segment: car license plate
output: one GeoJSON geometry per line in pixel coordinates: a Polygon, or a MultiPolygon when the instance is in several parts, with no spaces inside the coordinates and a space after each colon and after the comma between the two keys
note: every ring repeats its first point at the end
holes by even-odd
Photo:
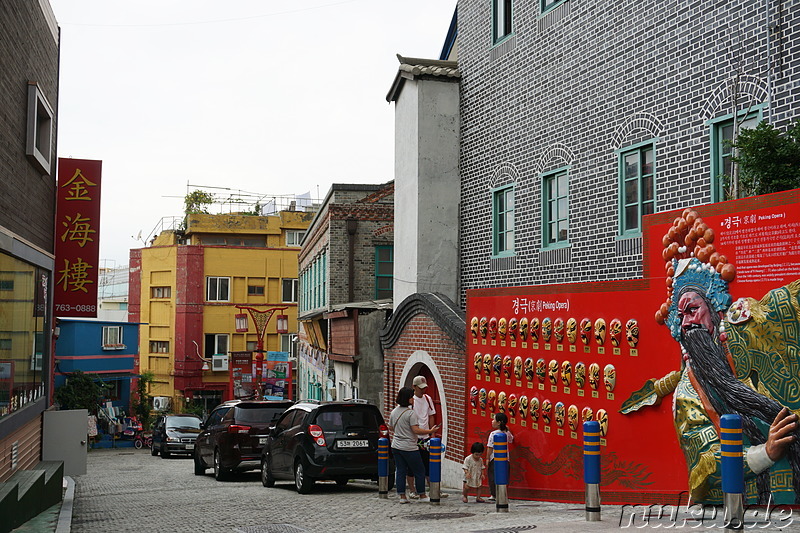
{"type": "Polygon", "coordinates": [[[186,450],[193,450],[194,448],[194,444],[186,444],[185,447],[186,450]]]}
{"type": "Polygon", "coordinates": [[[338,448],[357,448],[368,447],[368,440],[338,440],[338,448]]]}
{"type": "Polygon", "coordinates": [[[259,444],[260,446],[264,446],[266,444],[267,438],[268,437],[259,437],[259,444]]]}

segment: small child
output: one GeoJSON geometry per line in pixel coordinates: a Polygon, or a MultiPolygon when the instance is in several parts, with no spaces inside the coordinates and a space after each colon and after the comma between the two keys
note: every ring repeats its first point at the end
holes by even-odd
{"type": "Polygon", "coordinates": [[[485,449],[484,445],[479,442],[474,442],[470,450],[471,454],[464,459],[463,465],[464,475],[462,497],[463,503],[468,503],[468,496],[470,488],[476,489],[476,503],[483,503],[484,501],[481,497],[482,483],[486,476],[485,471],[485,466],[481,455],[485,449]]]}

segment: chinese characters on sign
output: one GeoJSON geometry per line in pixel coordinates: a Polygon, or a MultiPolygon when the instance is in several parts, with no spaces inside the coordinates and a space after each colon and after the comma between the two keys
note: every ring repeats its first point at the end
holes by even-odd
{"type": "Polygon", "coordinates": [[[59,158],[56,214],[57,224],[55,248],[56,256],[54,302],[56,315],[67,317],[96,317],[99,250],[100,198],[102,161],[59,158]]]}
{"type": "Polygon", "coordinates": [[[512,310],[514,315],[525,314],[529,312],[556,311],[569,311],[570,303],[568,298],[562,301],[556,300],[547,300],[519,297],[512,300],[512,310]]]}

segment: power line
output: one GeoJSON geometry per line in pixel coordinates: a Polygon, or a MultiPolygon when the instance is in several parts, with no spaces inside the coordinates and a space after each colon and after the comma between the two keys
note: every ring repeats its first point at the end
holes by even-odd
{"type": "Polygon", "coordinates": [[[235,22],[275,17],[323,9],[360,1],[361,0],[342,0],[342,1],[310,7],[251,16],[223,19],[208,20],[202,21],[149,24],[98,24],[76,23],[59,23],[60,26],[94,27],[141,28],[202,25],[235,22]]]}

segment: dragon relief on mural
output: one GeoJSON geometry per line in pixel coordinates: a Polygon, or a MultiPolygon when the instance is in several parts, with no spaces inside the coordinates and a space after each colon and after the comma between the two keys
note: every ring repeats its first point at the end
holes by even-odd
{"type": "MultiPolygon", "coordinates": [[[[539,475],[553,475],[559,472],[568,477],[583,480],[583,448],[573,443],[562,448],[557,456],[551,461],[544,461],[539,458],[527,447],[516,444],[511,446],[510,456],[512,465],[509,472],[510,486],[524,486],[531,470],[539,475]]],[[[649,479],[651,474],[646,465],[620,459],[615,451],[601,455],[601,486],[606,487],[616,484],[626,489],[643,489],[652,483],[649,479]]],[[[482,443],[488,440],[489,431],[476,428],[474,433],[482,443]]]]}

